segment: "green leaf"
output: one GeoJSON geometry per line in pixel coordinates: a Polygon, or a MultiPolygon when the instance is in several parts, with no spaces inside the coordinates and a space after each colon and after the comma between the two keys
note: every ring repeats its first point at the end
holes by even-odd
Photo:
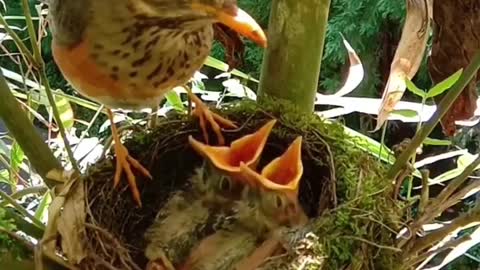
{"type": "Polygon", "coordinates": [[[452,179],[456,177],[462,173],[464,169],[465,168],[456,168],[451,170],[450,170],[439,175],[432,179],[429,183],[429,185],[438,184],[439,184],[452,179]]]}
{"type": "MultiPolygon", "coordinates": [[[[227,72],[229,66],[225,63],[221,61],[210,56],[206,59],[206,60],[204,64],[211,67],[221,71],[227,72]]],[[[235,69],[230,72],[234,75],[257,83],[260,82],[256,79],[236,69],[235,69]]]]}
{"type": "MultiPolygon", "coordinates": [[[[467,153],[461,156],[457,159],[457,163],[458,167],[463,169],[467,167],[469,165],[476,159],[478,155],[473,155],[469,153],[467,153]]],[[[476,170],[480,169],[480,166],[479,166],[474,170],[476,170]]]]}
{"type": "Polygon", "coordinates": [[[10,152],[9,148],[8,147],[5,142],[1,139],[0,140],[0,154],[2,154],[6,156],[8,156],[10,152]]]}
{"type": "MultiPolygon", "coordinates": [[[[25,155],[23,151],[19,145],[16,141],[14,141],[10,155],[10,176],[11,184],[14,185],[18,182],[18,179],[16,179],[18,173],[23,162],[25,158],[25,155]]],[[[12,190],[15,190],[15,186],[11,186],[12,190]]]]}
{"type": "Polygon", "coordinates": [[[445,140],[435,139],[427,137],[423,142],[424,145],[428,145],[443,146],[448,146],[452,144],[452,142],[448,140],[445,140]]]}
{"type": "Polygon", "coordinates": [[[375,156],[379,156],[381,160],[382,160],[388,163],[393,164],[395,160],[394,154],[389,148],[384,145],[383,146],[378,142],[371,138],[354,130],[344,126],[344,130],[347,135],[361,139],[358,141],[353,142],[354,146],[367,152],[375,156]]]}
{"type": "Polygon", "coordinates": [[[60,118],[66,130],[70,130],[73,127],[74,123],[74,117],[73,110],[70,103],[66,98],[59,96],[55,96],[55,102],[60,115],[60,118]]]}
{"type": "Polygon", "coordinates": [[[441,94],[445,91],[449,89],[451,87],[457,82],[461,75],[464,69],[460,69],[446,79],[442,81],[429,90],[427,94],[427,98],[435,97],[436,96],[441,94]]]}
{"type": "Polygon", "coordinates": [[[41,220],[43,220],[44,216],[48,213],[48,207],[50,204],[52,200],[50,193],[51,192],[45,192],[45,194],[43,195],[39,205],[35,212],[34,216],[38,219],[41,220]]]}
{"type": "Polygon", "coordinates": [[[184,106],[182,102],[180,97],[177,92],[173,91],[170,91],[165,94],[165,97],[169,105],[170,104],[175,110],[180,111],[184,111],[184,106]]]}
{"type": "Polygon", "coordinates": [[[399,110],[395,110],[390,113],[392,114],[396,114],[406,118],[418,118],[418,114],[417,111],[413,110],[405,109],[401,109],[399,110]]]}
{"type": "Polygon", "coordinates": [[[408,90],[414,94],[418,96],[423,98],[427,96],[426,95],[427,93],[416,86],[412,81],[407,78],[406,79],[406,85],[408,90]]]}
{"type": "Polygon", "coordinates": [[[7,169],[2,169],[4,170],[0,170],[0,183],[4,183],[10,185],[9,173],[7,169]]]}

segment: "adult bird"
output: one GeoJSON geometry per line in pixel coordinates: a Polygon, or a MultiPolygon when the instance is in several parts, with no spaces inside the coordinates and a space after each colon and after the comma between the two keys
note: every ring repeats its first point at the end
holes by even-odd
{"type": "MultiPolygon", "coordinates": [[[[52,47],[54,59],[65,78],[80,93],[106,106],[111,125],[116,161],[116,169],[114,179],[114,187],[119,183],[122,172],[126,174],[135,202],[141,207],[140,197],[132,167],[151,179],[149,172],[136,160],[129,155],[128,151],[122,144],[113,121],[112,109],[127,109],[134,110],[154,107],[160,103],[165,93],[177,86],[184,85],[203,64],[210,51],[213,40],[212,24],[221,22],[265,48],[266,37],[259,25],[247,14],[237,7],[236,0],[47,0],[49,7],[49,24],[53,36],[52,47]]],[[[207,140],[206,124],[209,123],[216,134],[221,145],[223,141],[220,126],[235,127],[233,123],[209,111],[205,104],[188,89],[188,94],[196,106],[194,112],[199,118],[203,133],[207,140]]]]}

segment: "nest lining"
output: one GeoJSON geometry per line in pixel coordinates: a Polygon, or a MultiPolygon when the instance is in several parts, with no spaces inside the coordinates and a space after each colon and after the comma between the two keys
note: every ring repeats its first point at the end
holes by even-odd
{"type": "MultiPolygon", "coordinates": [[[[315,219],[304,230],[286,233],[284,239],[299,252],[273,259],[261,269],[290,269],[292,264],[304,263],[307,258],[311,264],[306,264],[304,269],[317,269],[319,264],[325,269],[338,269],[360,263],[364,269],[380,269],[394,265],[398,254],[387,247],[393,246],[392,226],[398,223],[399,209],[389,198],[390,186],[384,179],[385,169],[372,157],[352,146],[352,139],[345,135],[342,126],[334,124],[326,124],[316,116],[301,114],[286,104],[276,101],[259,106],[254,103],[246,102],[220,110],[225,117],[234,121],[241,127],[237,130],[223,132],[228,143],[242,136],[253,132],[270,119],[277,118],[278,122],[269,137],[260,161],[259,168],[281,154],[298,135],[303,136],[302,159],[304,170],[300,188],[299,200],[308,216],[315,219]],[[315,233],[317,241],[308,241],[311,237],[310,230],[315,233]]],[[[187,139],[189,135],[201,140],[201,135],[197,121],[181,114],[173,114],[162,120],[152,132],[134,134],[125,144],[132,156],[138,159],[152,173],[153,181],[137,178],[143,204],[141,209],[136,208],[124,178],[118,189],[112,189],[114,162],[110,156],[90,168],[85,178],[87,205],[87,218],[86,237],[88,256],[82,263],[82,269],[144,269],[147,261],[144,255],[145,244],[144,233],[152,223],[158,211],[174,191],[189,189],[188,179],[202,162],[200,156],[191,149],[187,139]]]]}

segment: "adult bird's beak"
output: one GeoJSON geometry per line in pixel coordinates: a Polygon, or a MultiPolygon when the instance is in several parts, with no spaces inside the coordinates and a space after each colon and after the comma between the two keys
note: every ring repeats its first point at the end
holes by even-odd
{"type": "Polygon", "coordinates": [[[240,179],[240,164],[242,163],[251,168],[255,168],[271,131],[277,120],[271,120],[254,133],[242,137],[232,142],[230,146],[211,146],[200,142],[196,140],[191,136],[189,136],[189,143],[194,149],[194,150],[207,159],[218,169],[224,172],[235,179],[240,179]]]}
{"type": "Polygon", "coordinates": [[[225,7],[220,8],[201,3],[198,1],[194,1],[192,4],[192,9],[202,11],[213,16],[221,23],[229,27],[241,35],[251,40],[260,46],[266,49],[267,43],[267,39],[265,33],[255,20],[248,14],[246,12],[235,6],[231,6],[225,7]]]}

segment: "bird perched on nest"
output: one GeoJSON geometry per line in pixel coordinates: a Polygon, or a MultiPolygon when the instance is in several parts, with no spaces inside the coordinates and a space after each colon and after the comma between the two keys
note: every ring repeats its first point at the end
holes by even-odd
{"type": "MultiPolygon", "coordinates": [[[[115,144],[116,162],[116,170],[114,178],[114,187],[119,183],[122,172],[125,172],[135,201],[141,206],[140,197],[132,167],[151,179],[149,172],[136,160],[130,156],[127,149],[122,145],[113,121],[112,109],[138,109],[155,107],[163,98],[164,94],[174,87],[184,85],[202,65],[209,54],[213,39],[212,24],[219,22],[224,24],[262,46],[266,47],[266,38],[262,30],[250,16],[236,6],[236,0],[45,0],[49,6],[49,24],[53,35],[52,50],[55,61],[66,79],[77,90],[84,95],[102,104],[106,105],[115,144]]],[[[220,144],[223,142],[220,126],[235,127],[234,123],[209,111],[199,98],[188,91],[192,100],[196,105],[194,113],[199,117],[204,136],[208,140],[206,127],[207,121],[216,133],[220,144]]]]}

